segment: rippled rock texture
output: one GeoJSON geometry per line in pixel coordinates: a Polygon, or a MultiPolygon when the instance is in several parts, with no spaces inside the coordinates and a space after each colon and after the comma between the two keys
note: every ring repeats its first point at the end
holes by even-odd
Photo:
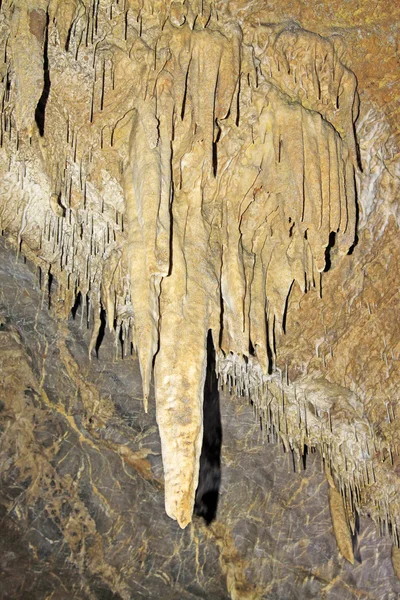
{"type": "Polygon", "coordinates": [[[285,454],[280,445],[265,443],[254,413],[245,400],[222,395],[221,405],[224,440],[222,455],[222,481],[218,517],[208,528],[199,517],[183,531],[165,515],[161,447],[153,410],[146,415],[142,409],[141,382],[137,358],[115,356],[114,336],[106,333],[97,358],[89,362],[86,349],[91,335],[86,326],[80,327],[81,307],[67,324],[58,322],[46,308],[47,289],[40,290],[35,272],[1,242],[1,311],[0,346],[1,374],[1,535],[0,548],[2,599],[41,599],[172,598],[254,599],[367,598],[395,599],[400,592],[400,584],[392,569],[390,539],[379,537],[370,519],[360,518],[354,566],[340,556],[332,526],[328,500],[328,487],[318,452],[308,455],[300,472],[294,472],[292,453],[285,454]]]}

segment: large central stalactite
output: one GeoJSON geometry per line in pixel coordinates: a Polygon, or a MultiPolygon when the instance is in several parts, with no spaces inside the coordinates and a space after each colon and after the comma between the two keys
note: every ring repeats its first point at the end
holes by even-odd
{"type": "Polygon", "coordinates": [[[183,14],[166,23],[157,49],[164,50],[161,61],[151,55],[143,81],[148,82],[155,70],[157,78],[150,91],[147,83],[132,120],[129,157],[125,170],[125,198],[127,206],[130,274],[136,339],[146,398],[148,393],[154,355],[157,416],[162,441],[165,473],[167,512],[184,526],[191,518],[202,437],[202,408],[207,330],[211,329],[223,356],[249,357],[251,346],[266,376],[275,367],[275,328],[281,326],[290,289],[295,281],[305,291],[316,285],[325,266],[326,250],[331,232],[338,233],[341,252],[346,253],[354,242],[355,224],[354,166],[356,157],[353,124],[357,108],[354,75],[342,66],[331,42],[299,29],[269,31],[257,58],[249,55],[249,47],[243,46],[240,28],[210,20],[191,29],[183,14]],[[275,48],[268,53],[265,46],[275,48]]]}
{"type": "MultiPolygon", "coordinates": [[[[359,111],[356,77],[345,63],[340,39],[322,37],[293,24],[275,25],[234,20],[221,3],[203,2],[18,0],[1,4],[0,31],[5,60],[2,65],[1,164],[4,192],[0,207],[1,226],[25,254],[58,280],[52,302],[59,316],[66,318],[80,295],[95,326],[89,352],[95,347],[103,309],[109,325],[128,352],[132,344],[139,357],[146,411],[151,382],[154,374],[157,419],[162,443],[167,513],[184,527],[191,521],[198,477],[203,427],[203,391],[206,369],[208,331],[212,332],[220,381],[252,400],[267,430],[300,456],[305,446],[320,446],[350,515],[363,504],[361,490],[376,476],[365,465],[365,455],[371,461],[371,449],[367,447],[347,458],[343,440],[353,449],[362,430],[366,442],[381,448],[350,391],[330,387],[328,381],[303,380],[296,389],[278,367],[277,341],[284,328],[290,293],[296,286],[302,293],[321,288],[323,273],[330,264],[329,251],[334,236],[336,255],[345,256],[355,244],[356,224],[355,172],[358,160],[354,128],[359,111]],[[334,432],[335,412],[345,411],[358,426],[334,432]]],[[[378,503],[377,516],[394,525],[393,509],[378,503]]]]}

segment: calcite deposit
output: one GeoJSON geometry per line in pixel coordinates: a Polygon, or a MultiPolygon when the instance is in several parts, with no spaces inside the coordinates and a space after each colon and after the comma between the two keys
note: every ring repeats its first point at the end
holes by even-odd
{"type": "MultiPolygon", "coordinates": [[[[203,432],[203,393],[207,355],[207,335],[211,330],[217,354],[216,368],[221,387],[252,405],[265,441],[280,441],[299,471],[307,453],[319,449],[329,486],[329,503],[338,546],[344,557],[354,563],[353,539],[360,515],[367,515],[399,545],[399,510],[397,406],[399,384],[398,253],[398,86],[394,74],[396,8],[386,3],[378,19],[370,8],[352,10],[343,4],[335,18],[314,5],[285,2],[274,8],[262,1],[57,0],[7,0],[0,4],[1,89],[0,150],[0,228],[15,250],[37,266],[43,294],[65,335],[68,319],[76,312],[92,331],[86,349],[92,358],[99,349],[105,322],[115,335],[115,354],[138,356],[145,411],[156,415],[161,443],[166,513],[185,528],[192,519],[203,432]],[[365,61],[358,48],[366,48],[368,34],[378,46],[365,61]],[[384,30],[388,45],[379,45],[384,30]],[[357,32],[349,26],[356,20],[357,32]]],[[[78,374],[61,343],[59,349],[70,378],[76,381],[78,374]]],[[[113,414],[112,402],[101,418],[106,427],[113,414]]]]}

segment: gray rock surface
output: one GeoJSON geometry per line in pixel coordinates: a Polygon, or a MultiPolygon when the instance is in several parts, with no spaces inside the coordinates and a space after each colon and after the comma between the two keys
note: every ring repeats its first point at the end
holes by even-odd
{"type": "Polygon", "coordinates": [[[172,599],[253,599],[278,600],[375,598],[381,600],[400,599],[400,583],[392,570],[390,539],[379,538],[371,521],[361,518],[355,546],[356,563],[352,566],[340,556],[333,533],[327,498],[327,486],[318,453],[309,454],[303,472],[294,473],[292,456],[283,452],[281,446],[266,443],[252,410],[243,399],[222,395],[221,402],[223,436],[221,493],[217,520],[207,528],[199,518],[182,531],[164,512],[163,479],[159,437],[156,425],[154,400],[150,399],[149,414],[143,413],[138,363],[135,356],[121,357],[121,346],[107,330],[97,353],[89,362],[88,349],[91,333],[80,305],[67,323],[56,319],[57,307],[48,307],[48,283],[43,281],[40,289],[37,273],[0,238],[0,473],[0,598],[5,600],[122,599],[151,598],[172,599]]]}

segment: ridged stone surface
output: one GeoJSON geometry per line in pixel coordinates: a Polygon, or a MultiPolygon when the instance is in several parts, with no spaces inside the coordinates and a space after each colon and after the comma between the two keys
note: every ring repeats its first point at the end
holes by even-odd
{"type": "Polygon", "coordinates": [[[370,519],[360,519],[354,567],[340,556],[333,533],[328,504],[328,489],[318,454],[309,454],[301,474],[293,471],[292,455],[284,453],[281,446],[263,443],[262,434],[251,409],[243,399],[223,396],[221,402],[224,441],[222,456],[222,486],[217,520],[208,528],[197,518],[183,531],[164,512],[160,443],[151,402],[148,416],[142,409],[140,376],[136,359],[115,357],[114,337],[106,333],[96,359],[88,361],[87,350],[90,331],[80,324],[81,306],[77,309],[75,319],[59,324],[48,310],[48,289],[40,290],[33,268],[15,255],[2,239],[0,243],[0,362],[1,366],[0,511],[0,598],[5,600],[136,599],[142,598],[181,599],[237,599],[294,600],[327,598],[331,600],[364,599],[395,600],[400,593],[400,583],[392,570],[390,539],[378,537],[370,519]]]}

